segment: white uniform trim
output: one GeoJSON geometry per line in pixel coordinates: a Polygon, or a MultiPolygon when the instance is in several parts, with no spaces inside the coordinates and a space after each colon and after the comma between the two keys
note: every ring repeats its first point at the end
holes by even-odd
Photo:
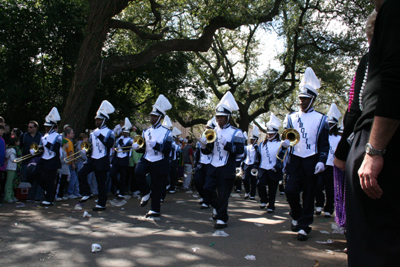
{"type": "MultiPolygon", "coordinates": [[[[47,133],[41,138],[42,142],[41,140],[42,145],[45,138],[49,144],[55,145],[57,142],[60,143],[60,149],[59,153],[61,156],[62,144],[62,136],[53,130],[49,133],[47,133]]],[[[52,159],[55,155],[56,157],[56,152],[52,151],[45,146],[44,147],[44,151],[42,155],[42,158],[46,160],[52,159]]]]}
{"type": "Polygon", "coordinates": [[[172,144],[172,135],[170,130],[163,127],[159,124],[157,126],[153,127],[154,126],[147,128],[144,132],[143,130],[142,136],[144,140],[146,143],[146,149],[144,154],[143,157],[147,160],[151,162],[155,162],[164,159],[164,153],[161,152],[154,149],[150,147],[149,142],[151,139],[161,145],[161,151],[166,141],[170,141],[172,144]]]}
{"type": "Polygon", "coordinates": [[[253,165],[255,163],[256,159],[257,150],[256,150],[255,146],[250,144],[250,145],[245,146],[245,151],[246,157],[244,161],[245,164],[248,165],[253,165]]]}
{"type": "MultiPolygon", "coordinates": [[[[90,135],[90,141],[92,145],[92,153],[91,157],[94,159],[99,159],[109,155],[108,154],[107,148],[97,137],[93,135],[93,131],[90,135]]],[[[100,129],[95,129],[95,131],[100,131],[100,134],[104,136],[105,137],[104,142],[106,142],[108,138],[110,138],[114,136],[114,131],[110,130],[107,126],[104,126],[100,129]]]]}
{"type": "Polygon", "coordinates": [[[275,140],[273,141],[268,141],[265,145],[263,141],[259,146],[259,152],[261,156],[260,163],[259,167],[266,170],[270,170],[274,168],[276,164],[276,159],[277,161],[276,155],[280,147],[280,141],[275,140]]]}
{"type": "Polygon", "coordinates": [[[333,135],[330,135],[329,138],[329,145],[330,147],[327,160],[326,163],[327,166],[334,166],[333,161],[335,157],[334,155],[338,144],[341,139],[341,136],[337,135],[338,136],[333,135]]]}
{"type": "MultiPolygon", "coordinates": [[[[126,147],[130,145],[128,144],[132,145],[133,141],[134,140],[130,137],[126,137],[122,136],[121,137],[117,139],[116,144],[117,148],[124,147],[126,147]],[[119,140],[123,139],[123,143],[122,147],[119,143],[119,140]]],[[[117,152],[117,157],[120,158],[126,158],[124,157],[128,156],[130,157],[132,153],[132,150],[125,152],[117,152]]],[[[123,151],[128,150],[128,148],[124,148],[123,151]]]]}

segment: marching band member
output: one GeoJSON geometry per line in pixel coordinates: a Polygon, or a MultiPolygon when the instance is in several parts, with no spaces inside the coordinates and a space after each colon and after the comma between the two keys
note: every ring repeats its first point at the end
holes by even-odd
{"type": "Polygon", "coordinates": [[[153,110],[150,114],[150,122],[152,126],[143,131],[142,135],[144,142],[143,147],[139,149],[139,145],[135,142],[132,147],[140,153],[144,153],[135,170],[136,178],[142,195],[141,206],[144,207],[148,202],[151,196],[152,200],[151,205],[151,210],[146,215],[146,217],[160,217],[160,202],[165,182],[168,178],[169,168],[169,154],[171,150],[172,140],[172,136],[171,131],[161,125],[161,120],[166,116],[166,111],[172,108],[171,104],[165,96],[160,95],[153,106],[153,110]],[[151,187],[147,181],[146,176],[149,172],[151,176],[151,187]]]}
{"type": "MultiPolygon", "coordinates": [[[[315,192],[318,179],[317,173],[324,171],[329,149],[329,143],[328,139],[329,131],[327,119],[325,115],[315,111],[313,105],[318,94],[317,90],[321,85],[313,70],[309,66],[305,72],[300,85],[299,101],[300,111],[289,113],[285,119],[284,128],[293,128],[299,132],[300,136],[300,141],[290,149],[290,151],[285,168],[287,181],[285,191],[291,209],[290,214],[293,220],[291,228],[293,232],[298,232],[297,239],[300,241],[306,241],[312,228],[310,226],[313,221],[315,192]],[[302,191],[302,204],[300,196],[302,191]]],[[[288,148],[290,143],[288,139],[282,141],[282,148],[288,148]]]]}
{"type": "Polygon", "coordinates": [[[334,208],[334,191],[333,168],[333,161],[335,157],[334,155],[337,146],[341,138],[338,134],[338,125],[339,119],[342,115],[337,106],[333,102],[327,115],[328,119],[329,127],[329,150],[328,157],[326,163],[326,169],[319,175],[316,193],[316,215],[320,215],[323,208],[324,210],[324,216],[328,218],[333,214],[334,208]],[[324,188],[326,195],[326,203],[324,208],[325,199],[324,188]]]}
{"type": "Polygon", "coordinates": [[[209,200],[209,204],[214,208],[213,214],[213,218],[217,220],[213,228],[220,229],[227,227],[227,222],[229,218],[227,211],[228,207],[228,200],[232,189],[235,176],[236,160],[236,156],[244,153],[244,148],[245,138],[241,130],[231,126],[229,122],[233,111],[237,111],[239,108],[231,92],[227,92],[220,101],[216,109],[216,119],[218,126],[216,129],[217,138],[215,142],[205,145],[206,141],[205,137],[201,138],[202,153],[207,154],[212,154],[212,160],[207,171],[206,181],[204,187],[205,196],[209,200]]]}
{"type": "Polygon", "coordinates": [[[282,178],[282,168],[277,167],[277,158],[276,156],[281,144],[280,139],[278,132],[281,125],[281,123],[277,117],[272,113],[271,113],[269,122],[267,124],[267,134],[264,141],[260,144],[259,149],[259,156],[260,160],[258,172],[258,181],[257,186],[259,195],[261,199],[260,209],[265,208],[268,202],[267,213],[273,213],[275,209],[275,205],[276,193],[278,188],[279,182],[282,178]],[[266,188],[266,187],[268,184],[268,194],[266,188]]]}
{"type": "Polygon", "coordinates": [[[173,127],[172,134],[173,140],[172,144],[172,148],[174,151],[174,153],[170,154],[170,169],[169,176],[170,180],[169,193],[174,195],[175,191],[177,174],[177,169],[179,162],[180,146],[177,142],[176,140],[178,140],[178,136],[182,134],[180,130],[175,127],[173,127]]]}
{"type": "MultiPolygon", "coordinates": [[[[242,154],[237,156],[236,159],[236,177],[234,183],[235,192],[240,193],[242,188],[243,174],[243,161],[245,157],[245,153],[242,154]]],[[[243,132],[245,139],[245,146],[247,145],[248,135],[246,131],[244,132],[243,132]]]]}
{"type": "MultiPolygon", "coordinates": [[[[87,177],[89,173],[94,171],[98,187],[98,204],[93,209],[93,211],[100,211],[106,209],[107,195],[106,183],[107,179],[107,174],[110,169],[110,151],[114,145],[115,137],[113,130],[109,129],[106,124],[109,119],[109,114],[112,114],[115,110],[112,104],[106,100],[104,100],[97,111],[95,118],[95,124],[97,128],[90,134],[89,142],[91,146],[90,153],[87,155],[88,159],[79,171],[78,174],[80,193],[83,196],[79,202],[86,202],[91,196],[91,189],[87,177]]],[[[80,152],[85,154],[85,149],[80,152]]]]}
{"type": "MultiPolygon", "coordinates": [[[[165,178],[162,194],[160,201],[162,203],[163,203],[166,197],[167,190],[169,189],[170,181],[169,173],[168,173],[167,178],[166,180],[165,178]]],[[[174,140],[172,138],[171,149],[169,155],[168,161],[169,165],[169,171],[170,173],[171,168],[171,164],[173,159],[174,159],[174,155],[176,150],[176,148],[174,140]]],[[[168,115],[167,114],[164,118],[162,125],[165,128],[171,131],[171,136],[172,134],[172,128],[173,126],[171,121],[168,115]]]]}
{"type": "MultiPolygon", "coordinates": [[[[56,188],[55,187],[55,182],[57,178],[57,170],[61,168],[61,158],[60,160],[62,141],[62,136],[57,133],[58,125],[57,127],[57,122],[61,120],[59,113],[56,107],[53,107],[49,114],[46,116],[44,125],[46,134],[41,138],[41,142],[42,143],[38,144],[43,146],[43,153],[40,159],[32,173],[33,177],[35,177],[37,183],[44,189],[45,193],[45,200],[40,204],[43,206],[52,206],[55,195],[56,188]]],[[[35,153],[31,148],[30,152],[32,155],[35,153]]]]}
{"type": "MultiPolygon", "coordinates": [[[[195,165],[194,163],[195,168],[194,181],[193,179],[194,185],[200,196],[200,208],[205,209],[209,208],[209,202],[204,192],[204,186],[206,178],[207,171],[212,158],[212,154],[205,154],[201,152],[201,146],[200,142],[197,142],[198,149],[196,150],[195,157],[195,165]]],[[[214,118],[207,122],[205,129],[215,129],[217,124],[214,118]]]]}
{"type": "Polygon", "coordinates": [[[257,126],[254,126],[250,140],[250,144],[245,147],[245,158],[243,162],[243,167],[244,175],[243,182],[245,189],[245,194],[244,199],[248,199],[250,196],[250,200],[255,200],[256,188],[257,180],[256,176],[251,174],[251,170],[255,168],[256,170],[258,167],[258,160],[257,156],[259,147],[258,147],[257,143],[259,136],[259,130],[257,126]]]}
{"type": "Polygon", "coordinates": [[[116,140],[116,148],[112,162],[112,166],[110,172],[110,176],[112,179],[113,185],[115,186],[117,199],[121,200],[124,199],[125,191],[126,177],[129,166],[129,159],[131,155],[132,151],[131,152],[131,147],[133,143],[133,139],[129,135],[132,125],[128,118],[125,118],[124,125],[121,130],[122,135],[116,140]],[[119,180],[118,179],[118,174],[120,175],[119,180]]]}

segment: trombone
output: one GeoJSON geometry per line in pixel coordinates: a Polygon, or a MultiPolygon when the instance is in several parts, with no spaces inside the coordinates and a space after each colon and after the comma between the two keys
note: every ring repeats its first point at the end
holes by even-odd
{"type": "MultiPolygon", "coordinates": [[[[66,163],[70,163],[76,159],[82,156],[83,156],[82,151],[77,151],[71,155],[64,158],[64,160],[66,163]],[[75,157],[75,155],[79,154],[80,152],[81,154],[79,156],[75,157]]],[[[91,148],[91,144],[85,141],[83,141],[80,146],[81,150],[83,150],[87,153],[90,149],[91,148]]]]}
{"type": "Polygon", "coordinates": [[[38,144],[34,142],[30,145],[30,149],[32,149],[34,150],[34,154],[28,154],[14,160],[13,162],[15,163],[19,163],[25,160],[36,156],[42,152],[44,151],[41,148],[44,146],[42,145],[38,145],[38,144]]]}
{"type": "Polygon", "coordinates": [[[132,150],[132,146],[127,146],[123,147],[118,147],[114,148],[117,153],[123,153],[130,152],[132,150]]]}
{"type": "MultiPolygon", "coordinates": [[[[296,129],[292,128],[285,129],[281,136],[281,139],[284,140],[288,139],[290,142],[289,146],[293,146],[292,147],[297,144],[300,140],[300,135],[298,131],[296,129]]],[[[282,162],[284,162],[288,152],[288,148],[283,148],[281,144],[276,155],[277,159],[282,162]]]]}

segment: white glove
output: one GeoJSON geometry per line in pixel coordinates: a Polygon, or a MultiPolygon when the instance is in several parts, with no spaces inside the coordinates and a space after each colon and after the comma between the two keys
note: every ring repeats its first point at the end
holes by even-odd
{"type": "Polygon", "coordinates": [[[139,149],[139,145],[136,143],[135,142],[132,146],[132,147],[134,150],[138,150],[139,149]]]}
{"type": "Polygon", "coordinates": [[[325,169],[325,164],[321,162],[318,162],[315,167],[315,171],[314,174],[317,174],[323,172],[325,169]]]}
{"type": "Polygon", "coordinates": [[[290,145],[290,141],[287,139],[283,140],[282,139],[281,144],[283,148],[288,148],[290,145]]]}
{"type": "Polygon", "coordinates": [[[151,148],[154,148],[156,144],[156,141],[152,140],[151,139],[148,143],[151,148]]]}
{"type": "Polygon", "coordinates": [[[201,148],[204,149],[206,148],[207,140],[205,137],[203,137],[199,139],[201,148]]]}
{"type": "Polygon", "coordinates": [[[34,155],[35,154],[35,150],[33,149],[31,149],[29,150],[31,155],[34,155]]]}
{"type": "Polygon", "coordinates": [[[94,131],[93,134],[96,138],[97,137],[100,135],[100,131],[98,130],[96,131],[94,131]]]}
{"type": "Polygon", "coordinates": [[[227,141],[224,137],[221,136],[219,139],[219,143],[224,147],[226,145],[227,141]]]}

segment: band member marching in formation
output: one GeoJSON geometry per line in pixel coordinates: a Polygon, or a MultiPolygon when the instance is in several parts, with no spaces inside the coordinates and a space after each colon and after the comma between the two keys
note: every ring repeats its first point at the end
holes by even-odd
{"type": "Polygon", "coordinates": [[[160,217],[160,202],[162,195],[165,182],[168,178],[169,168],[169,155],[172,143],[172,136],[171,131],[161,125],[162,121],[166,114],[166,111],[172,108],[172,106],[166,97],[160,94],[150,114],[150,122],[152,126],[143,131],[142,136],[144,143],[142,148],[135,142],[132,147],[140,153],[144,153],[135,170],[136,177],[142,197],[141,202],[141,206],[144,207],[148,202],[151,196],[152,200],[151,205],[151,210],[146,215],[146,217],[160,217]],[[151,180],[151,185],[148,184],[146,176],[150,172],[151,180]]]}
{"type": "Polygon", "coordinates": [[[341,113],[335,104],[333,102],[327,115],[328,119],[329,127],[329,150],[328,157],[326,163],[326,169],[319,175],[316,193],[316,215],[320,215],[323,209],[324,211],[324,216],[328,218],[333,214],[334,208],[334,191],[333,168],[333,161],[335,157],[334,155],[338,144],[341,138],[338,134],[338,123],[341,116],[341,113]],[[325,197],[326,193],[326,203],[324,208],[325,197]],[[325,195],[323,190],[325,189],[325,195]]]}
{"type": "Polygon", "coordinates": [[[128,118],[125,118],[125,123],[121,131],[121,135],[116,141],[116,146],[114,156],[112,160],[112,166],[110,172],[110,176],[116,191],[115,194],[119,200],[124,199],[126,178],[127,172],[129,168],[129,159],[132,153],[132,149],[133,139],[129,135],[132,125],[128,118]],[[118,173],[119,175],[119,181],[118,178],[118,173]]]}
{"type": "Polygon", "coordinates": [[[182,134],[180,130],[175,127],[173,127],[172,134],[173,140],[171,149],[175,150],[174,151],[174,152],[170,154],[170,167],[169,176],[170,182],[169,187],[168,189],[170,194],[174,194],[175,192],[177,173],[177,169],[179,162],[179,156],[181,152],[180,150],[180,146],[178,145],[176,139],[177,141],[178,136],[182,134]]]}
{"type": "MultiPolygon", "coordinates": [[[[329,128],[327,118],[324,114],[317,112],[313,109],[313,105],[318,94],[317,90],[321,85],[313,70],[309,66],[305,72],[300,85],[299,101],[300,109],[299,111],[288,114],[285,120],[284,129],[294,128],[300,135],[300,139],[298,143],[291,148],[285,168],[286,172],[286,184],[285,193],[291,209],[290,214],[293,220],[291,228],[293,232],[298,232],[297,239],[301,241],[306,241],[312,228],[310,226],[313,221],[315,192],[318,179],[317,173],[324,171],[329,149],[329,140],[328,142],[329,128]],[[300,196],[302,192],[302,204],[300,196]]],[[[282,141],[283,148],[288,148],[290,141],[287,139],[282,141]]]]}
{"type": "Polygon", "coordinates": [[[282,178],[282,168],[277,166],[277,154],[281,144],[278,132],[281,125],[281,123],[277,117],[272,113],[271,113],[269,122],[267,124],[267,134],[264,141],[260,143],[259,150],[259,156],[260,160],[258,174],[258,181],[257,185],[259,196],[261,200],[260,208],[262,209],[266,207],[268,202],[267,213],[273,213],[275,209],[275,205],[276,193],[278,188],[279,182],[282,178]],[[267,184],[268,186],[268,194],[267,191],[267,184]]]}
{"type": "MultiPolygon", "coordinates": [[[[207,171],[212,158],[212,154],[205,154],[201,152],[201,144],[199,141],[197,144],[198,148],[195,154],[195,162],[194,167],[195,165],[194,185],[200,196],[200,208],[205,209],[209,208],[209,202],[204,192],[204,187],[206,179],[207,171]]],[[[214,130],[217,125],[215,118],[208,121],[205,128],[214,130]]]]}
{"type": "MultiPolygon", "coordinates": [[[[169,173],[171,168],[172,160],[173,160],[176,149],[175,143],[173,139],[172,138],[171,149],[169,155],[169,161],[168,159],[169,167],[169,171],[167,177],[168,178],[164,180],[164,184],[162,194],[160,201],[162,203],[163,203],[166,197],[167,191],[169,188],[170,182],[170,178],[169,173]]],[[[167,114],[164,118],[162,125],[165,128],[171,131],[171,136],[172,134],[172,128],[173,126],[171,121],[168,115],[167,114]]]]}
{"type": "Polygon", "coordinates": [[[250,196],[250,200],[255,200],[257,178],[251,170],[258,168],[258,157],[257,159],[258,151],[258,147],[257,143],[259,136],[259,130],[257,126],[253,126],[252,135],[250,138],[250,143],[245,148],[245,155],[243,163],[243,167],[244,175],[243,182],[245,189],[245,194],[244,199],[248,199],[250,196]]]}
{"type": "Polygon", "coordinates": [[[236,156],[244,153],[244,147],[245,139],[243,133],[240,129],[235,128],[230,125],[230,121],[233,111],[240,110],[231,92],[227,92],[220,101],[216,109],[216,119],[218,126],[216,129],[217,138],[215,142],[205,145],[206,141],[205,137],[201,138],[202,146],[202,153],[207,154],[212,153],[212,160],[207,172],[206,182],[204,186],[205,195],[208,200],[210,205],[214,208],[213,214],[213,218],[217,220],[214,228],[219,229],[227,227],[227,222],[229,218],[227,211],[228,207],[228,201],[233,185],[235,177],[236,161],[236,156]]]}
{"type": "MultiPolygon", "coordinates": [[[[243,161],[245,157],[245,153],[240,154],[242,155],[237,155],[236,158],[236,177],[234,182],[234,186],[235,192],[240,193],[242,188],[243,176],[243,161]]],[[[242,133],[244,134],[245,140],[245,146],[247,145],[248,135],[246,131],[242,133]]]]}
{"type": "MultiPolygon", "coordinates": [[[[106,124],[109,119],[109,114],[112,114],[115,110],[112,104],[106,100],[104,100],[97,111],[95,118],[95,124],[97,128],[90,134],[89,143],[90,148],[88,154],[88,158],[78,173],[80,193],[83,196],[79,202],[86,202],[91,196],[91,189],[87,177],[89,173],[94,172],[98,187],[98,204],[93,209],[93,211],[100,211],[106,209],[107,195],[106,183],[107,179],[107,174],[110,170],[110,151],[114,145],[115,137],[113,130],[109,129],[106,124]]],[[[86,153],[85,150],[81,150],[81,153],[86,153]]]]}
{"type": "MultiPolygon", "coordinates": [[[[32,175],[35,179],[38,184],[44,189],[45,193],[45,200],[40,204],[43,206],[52,206],[54,201],[56,188],[55,187],[55,182],[57,178],[57,170],[61,168],[61,158],[60,160],[62,141],[62,136],[57,133],[58,125],[57,127],[57,122],[61,120],[59,113],[56,107],[53,107],[49,114],[46,116],[44,125],[45,127],[45,135],[41,139],[41,143],[38,145],[40,150],[42,145],[43,152],[40,159],[32,173],[32,175]]],[[[31,148],[30,152],[33,156],[36,153],[31,148]]]]}

